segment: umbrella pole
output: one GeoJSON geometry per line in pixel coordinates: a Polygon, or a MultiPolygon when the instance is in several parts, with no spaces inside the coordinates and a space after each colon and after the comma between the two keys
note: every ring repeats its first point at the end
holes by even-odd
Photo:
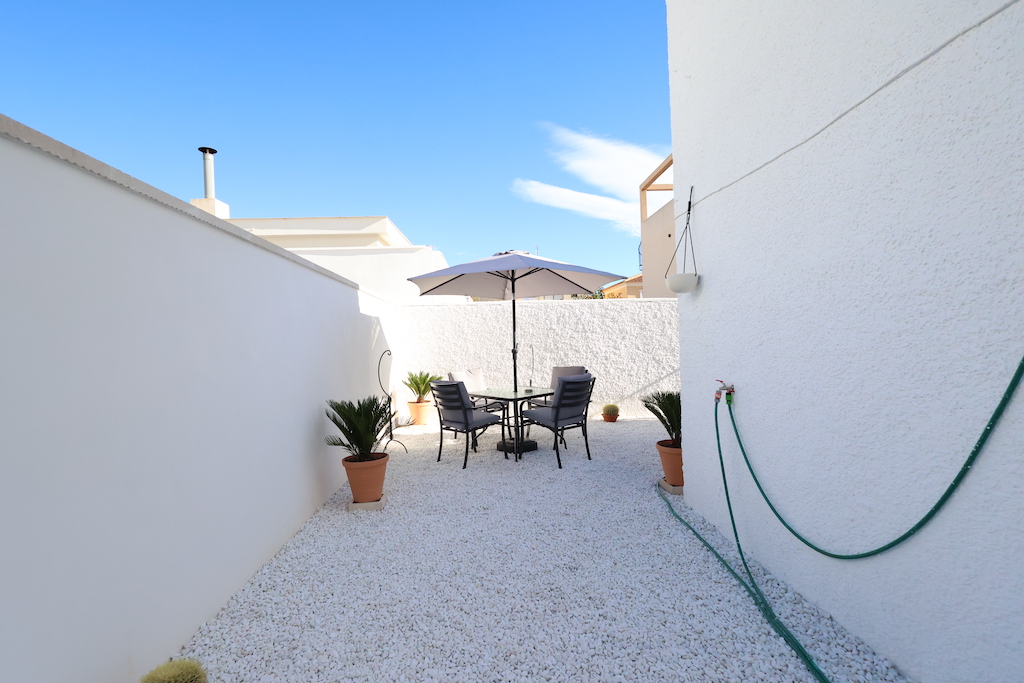
{"type": "Polygon", "coordinates": [[[515,276],[511,280],[512,310],[512,339],[513,343],[512,347],[513,367],[513,388],[514,392],[518,392],[517,361],[516,324],[516,308],[515,285],[515,276]]]}

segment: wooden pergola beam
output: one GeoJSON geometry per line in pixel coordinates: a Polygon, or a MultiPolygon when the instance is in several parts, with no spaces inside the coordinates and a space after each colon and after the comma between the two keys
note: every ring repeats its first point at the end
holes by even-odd
{"type": "Polygon", "coordinates": [[[646,193],[649,191],[670,191],[674,189],[673,184],[655,184],[655,182],[668,168],[672,166],[673,160],[671,153],[666,159],[661,162],[656,168],[641,184],[639,188],[640,192],[640,201],[641,223],[647,219],[647,197],[646,193]]]}

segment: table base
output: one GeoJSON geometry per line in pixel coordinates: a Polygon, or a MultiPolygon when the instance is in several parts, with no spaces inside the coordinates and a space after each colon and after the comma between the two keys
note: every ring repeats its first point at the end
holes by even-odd
{"type": "Polygon", "coordinates": [[[524,440],[518,443],[518,452],[514,440],[506,439],[497,443],[496,450],[508,453],[522,453],[537,450],[537,442],[533,440],[524,440]]]}

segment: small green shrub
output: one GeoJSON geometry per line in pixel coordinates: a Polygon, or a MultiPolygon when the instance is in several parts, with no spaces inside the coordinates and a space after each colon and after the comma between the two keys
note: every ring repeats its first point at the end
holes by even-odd
{"type": "Polygon", "coordinates": [[[402,382],[416,395],[416,403],[425,402],[425,396],[431,392],[430,382],[443,379],[440,375],[436,375],[426,372],[421,372],[417,373],[409,372],[408,379],[402,382]]]}
{"type": "Polygon", "coordinates": [[[602,414],[610,416],[615,416],[619,415],[619,407],[615,404],[606,404],[602,409],[602,414]]]}
{"type": "Polygon", "coordinates": [[[207,683],[208,679],[205,671],[198,661],[191,659],[180,659],[167,662],[159,666],[147,674],[141,679],[140,683],[207,683]]]}

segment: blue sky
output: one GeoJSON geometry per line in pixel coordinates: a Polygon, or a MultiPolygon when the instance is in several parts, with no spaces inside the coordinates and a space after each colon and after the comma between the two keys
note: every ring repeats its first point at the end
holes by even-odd
{"type": "Polygon", "coordinates": [[[636,227],[628,225],[629,193],[670,150],[665,0],[353,1],[282,3],[238,2],[96,3],[39,1],[7,4],[0,28],[0,112],[182,199],[203,196],[200,145],[217,148],[217,197],[231,206],[232,217],[388,215],[413,243],[434,245],[454,264],[508,249],[539,250],[542,255],[628,275],[638,272],[636,227]]]}

